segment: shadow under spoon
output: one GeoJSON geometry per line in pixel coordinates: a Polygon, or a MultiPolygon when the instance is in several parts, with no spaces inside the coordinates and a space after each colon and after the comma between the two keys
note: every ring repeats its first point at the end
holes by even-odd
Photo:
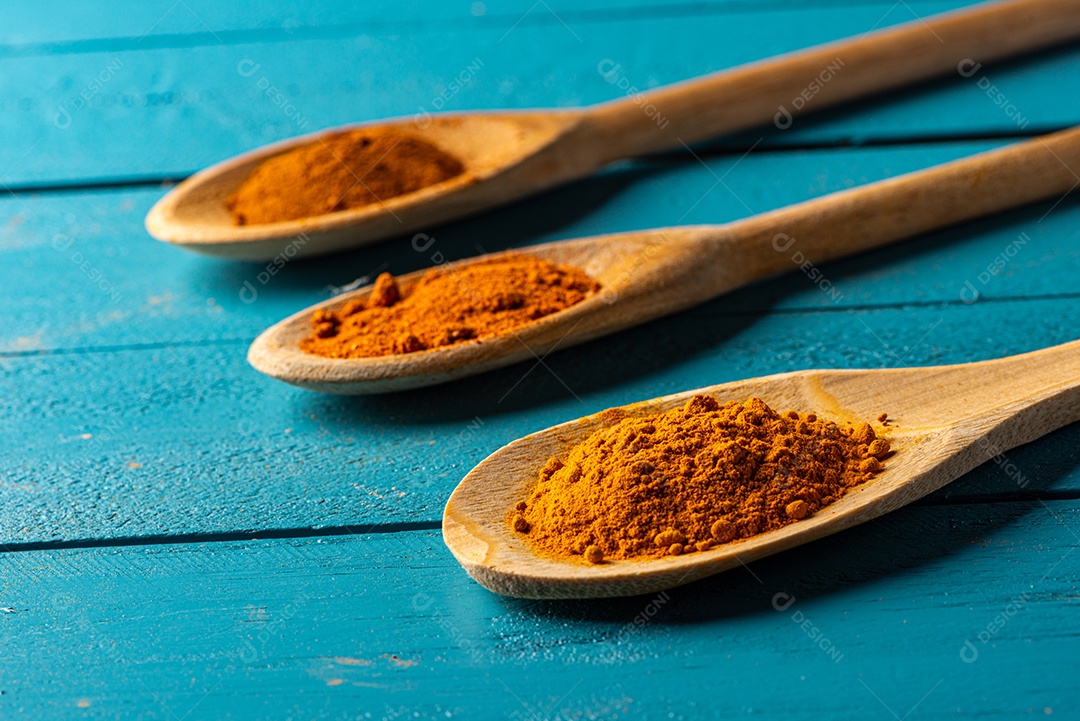
{"type": "MultiPolygon", "coordinates": [[[[698,78],[626,98],[581,109],[462,113],[382,121],[365,125],[392,128],[425,140],[462,160],[465,172],[445,182],[363,207],[297,220],[255,225],[235,225],[224,203],[260,163],[331,132],[327,130],[256,149],[201,171],[173,188],[148,213],[145,226],[154,237],[199,253],[229,258],[268,261],[284,253],[291,258],[336,252],[470,215],[590,174],[614,160],[685,147],[705,139],[773,122],[783,128],[792,121],[794,103],[815,82],[818,88],[806,108],[817,110],[933,77],[955,73],[967,58],[986,62],[1064,42],[1080,35],[1080,16],[1073,0],[1009,0],[989,3],[698,78]],[[826,84],[819,79],[825,72],[836,72],[826,84]]],[[[365,127],[351,124],[335,130],[365,127]]]]}
{"type": "Polygon", "coordinates": [[[643,415],[677,407],[697,393],[712,395],[722,402],[758,396],[775,409],[795,409],[841,423],[868,421],[887,411],[890,425],[882,431],[895,452],[882,472],[808,518],[767,533],[686,555],[644,560],[609,561],[594,566],[579,560],[555,560],[532,553],[523,535],[511,530],[507,515],[537,477],[548,457],[564,457],[569,448],[605,424],[600,414],[572,421],[522,438],[496,451],[468,474],[449,498],[443,517],[443,540],[468,573],[482,585],[499,594],[530,598],[583,598],[622,596],[651,593],[687,583],[811,541],[893,511],[940,488],[998,454],[1080,419],[1080,340],[1068,344],[1008,358],[961,365],[879,370],[810,370],[740,381],[664,397],[625,408],[632,415],[643,415]]]}
{"type": "MultiPolygon", "coordinates": [[[[350,299],[367,297],[371,287],[344,294],[303,310],[265,330],[249,348],[248,361],[262,373],[294,385],[328,393],[363,394],[403,390],[445,382],[536,357],[686,309],[758,279],[799,267],[806,261],[815,265],[944,227],[1049,198],[1060,199],[1080,183],[1070,166],[1080,168],[1080,128],[1074,128],[909,174],[826,196],[725,225],[675,227],[555,242],[513,251],[580,268],[602,284],[603,290],[580,303],[508,333],[415,353],[351,359],[330,358],[304,352],[299,344],[311,331],[311,315],[316,309],[336,309],[350,299]]],[[[401,276],[402,291],[406,293],[427,271],[401,276]]],[[[444,266],[444,273],[474,262],[475,258],[444,266]]]]}

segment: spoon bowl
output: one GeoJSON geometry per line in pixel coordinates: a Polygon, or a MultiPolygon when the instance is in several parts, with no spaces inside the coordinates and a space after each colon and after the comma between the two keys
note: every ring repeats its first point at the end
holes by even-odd
{"type": "Polygon", "coordinates": [[[888,439],[894,451],[882,472],[808,518],[767,533],[685,555],[642,560],[607,561],[597,565],[538,556],[528,545],[527,537],[512,530],[507,514],[524,497],[549,457],[565,458],[569,449],[609,422],[599,413],[529,435],[496,451],[466,475],[449,499],[443,517],[443,540],[466,571],[482,585],[499,594],[530,598],[581,598],[623,596],[653,593],[709,576],[842,530],[895,510],[940,488],[989,459],[1080,418],[1080,340],[1064,345],[1010,358],[954,366],[877,370],[820,370],[789,373],[719,385],[651,400],[624,408],[629,415],[641,416],[683,405],[693,394],[708,394],[723,402],[758,396],[775,409],[817,413],[819,417],[843,424],[871,421],[879,435],[888,439]],[[884,411],[890,417],[885,427],[873,422],[884,411]]]}
{"type": "Polygon", "coordinates": [[[224,202],[262,162],[326,135],[321,131],[260,148],[201,171],[181,183],[153,207],[146,219],[146,227],[153,236],[196,252],[242,260],[266,260],[285,253],[290,258],[334,252],[355,246],[357,237],[382,237],[403,234],[520,197],[534,191],[538,184],[556,185],[588,172],[585,154],[565,154],[566,144],[556,142],[580,127],[581,113],[570,111],[538,113],[477,113],[458,115],[436,115],[346,126],[334,131],[368,128],[386,128],[428,141],[463,161],[465,172],[441,183],[365,206],[303,219],[255,225],[235,225],[224,202]]]}
{"type": "MultiPolygon", "coordinates": [[[[693,263],[694,248],[714,238],[716,229],[687,227],[654,233],[629,233],[550,243],[512,252],[580,268],[603,285],[603,290],[576,305],[507,333],[419,352],[367,358],[341,359],[312,355],[299,348],[300,341],[311,333],[311,314],[317,310],[334,310],[353,298],[367,298],[371,286],[330,299],[302,311],[269,328],[256,339],[249,350],[248,361],[261,372],[294,385],[334,394],[363,394],[389,392],[437,384],[544,355],[555,348],[568,347],[623,328],[631,315],[639,322],[698,303],[700,294],[691,294],[689,288],[669,285],[667,293],[645,293],[650,284],[628,282],[630,271],[649,275],[654,286],[669,277],[686,278],[693,263]],[[635,264],[634,259],[649,259],[635,264]]],[[[396,278],[405,296],[428,271],[421,270],[396,278]]],[[[475,261],[471,259],[442,266],[441,272],[451,273],[475,261]]],[[[484,255],[487,259],[508,253],[484,255]]]]}

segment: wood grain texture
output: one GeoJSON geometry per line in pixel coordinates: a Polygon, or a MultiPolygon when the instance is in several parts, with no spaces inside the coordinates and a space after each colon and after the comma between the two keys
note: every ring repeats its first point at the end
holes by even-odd
{"type": "Polygon", "coordinates": [[[501,448],[471,470],[451,495],[443,516],[443,539],[467,572],[489,590],[516,597],[561,599],[617,597],[656,593],[721,572],[855,526],[913,502],[941,488],[977,466],[1080,419],[1080,340],[1028,354],[973,364],[880,370],[810,370],[738,381],[647,400],[625,407],[630,416],[646,416],[680,407],[699,393],[726,403],[757,397],[776,410],[796,409],[851,428],[868,421],[893,446],[883,472],[801,522],[700,552],[670,557],[590,564],[579,558],[554,558],[536,554],[526,537],[512,529],[506,517],[529,492],[549,458],[565,458],[574,446],[613,422],[602,414],[583,417],[533,434],[501,448]],[[889,426],[876,425],[880,412],[889,414],[889,426]]]}
{"type": "MultiPolygon", "coordinates": [[[[439,519],[444,498],[467,470],[494,449],[523,434],[602,408],[719,382],[809,367],[873,367],[970,361],[1031,350],[1080,336],[1073,272],[1080,244],[1075,202],[1042,207],[879,253],[825,266],[825,276],[841,293],[835,298],[800,272],[741,291],[679,317],[673,326],[653,324],[547,362],[582,402],[543,368],[525,365],[440,390],[435,405],[423,393],[354,403],[321,399],[262,381],[243,361],[244,347],[260,328],[323,295],[325,288],[386,267],[397,273],[430,264],[436,252],[452,258],[527,242],[673,222],[728,220],[745,214],[744,201],[756,211],[981,150],[986,143],[941,146],[779,153],[710,160],[710,165],[652,164],[608,176],[435,233],[436,244],[420,255],[406,243],[383,246],[337,260],[288,264],[262,284],[263,266],[219,263],[173,252],[138,233],[142,213],[160,191],[128,190],[43,194],[0,200],[13,219],[0,234],[8,283],[0,284],[0,297],[10,317],[2,330],[3,427],[10,441],[3,454],[5,519],[0,540],[8,544],[400,522],[439,519]],[[983,283],[979,278],[1023,233],[1031,238],[983,283]],[[966,281],[975,284],[983,298],[969,307],[961,296],[966,281]],[[251,304],[240,298],[246,281],[259,293],[251,304]],[[738,197],[715,185],[714,173],[725,177],[738,197]],[[41,277],[54,279],[42,293],[41,277]]],[[[1080,488],[1074,473],[1050,485],[1038,449],[1019,456],[1030,494],[1080,488]]],[[[1000,468],[991,467],[946,493],[998,497],[1018,490],[1000,468]]],[[[1060,466],[1072,434],[1038,444],[1060,466]]]]}
{"type": "MultiPolygon", "coordinates": [[[[1072,340],[1080,327],[1080,303],[1063,299],[754,315],[724,315],[709,306],[547,358],[546,367],[524,364],[432,390],[368,398],[323,397],[262,379],[244,361],[242,344],[55,354],[5,359],[3,382],[10,391],[0,398],[6,444],[0,542],[13,543],[332,526],[349,527],[439,519],[447,495],[470,468],[497,448],[528,433],[609,407],[707,385],[810,367],[884,367],[939,364],[1003,356],[1072,340]]],[[[1066,452],[1077,435],[1066,431],[1059,440],[1042,441],[1018,470],[1029,480],[1024,494],[1080,488],[1080,476],[1071,470],[1063,480],[1047,478],[1039,457],[1066,452]]],[[[1017,482],[1001,468],[990,468],[957,492],[967,495],[1017,493],[1017,482]]]]}
{"type": "MultiPolygon", "coordinates": [[[[147,214],[145,225],[151,236],[193,252],[228,259],[268,262],[289,253],[298,258],[336,253],[473,215],[587,175],[597,168],[597,142],[574,141],[586,116],[577,111],[545,110],[516,113],[433,114],[421,120],[414,116],[377,123],[373,126],[422,139],[463,162],[463,172],[438,184],[356,208],[280,222],[235,225],[225,203],[258,166],[270,159],[316,141],[322,134],[310,134],[260,148],[206,168],[172,188],[147,214]]],[[[337,133],[371,126],[348,125],[332,129],[337,133]]]]}
{"type": "MultiPolygon", "coordinates": [[[[87,53],[4,58],[0,75],[0,129],[7,141],[0,150],[3,182],[12,187],[182,176],[245,150],[311,130],[364,120],[411,115],[422,109],[572,107],[625,97],[625,90],[601,77],[596,66],[607,58],[618,64],[628,86],[648,88],[911,19],[903,7],[886,13],[880,5],[707,13],[699,17],[616,18],[608,23],[582,23],[572,31],[557,21],[460,27],[435,24],[406,33],[384,28],[350,29],[344,37],[283,37],[266,43],[244,38],[180,48],[105,48],[87,53]],[[527,48],[546,47],[538,61],[527,48]],[[456,78],[461,88],[449,92],[456,78]]],[[[1027,133],[1080,124],[1080,100],[1059,90],[1078,74],[1080,54],[1074,47],[1001,67],[986,66],[970,78],[957,77],[923,88],[767,133],[770,144],[859,142],[913,137],[1027,133]]],[[[192,22],[179,7],[162,21],[159,31],[190,29],[192,22]]],[[[919,13],[928,14],[956,7],[956,3],[919,3],[919,13]]],[[[733,140],[735,147],[748,147],[763,135],[733,140]]]]}
{"type": "Polygon", "coordinates": [[[0,616],[6,663],[0,674],[0,714],[40,718],[195,717],[340,719],[347,718],[564,718],[619,717],[726,718],[750,714],[798,719],[891,718],[889,709],[918,718],[1013,719],[1028,713],[1069,718],[1080,710],[1071,661],[1078,639],[1073,619],[1080,568],[1074,530],[1080,522],[1077,502],[909,507],[871,523],[726,575],[654,596],[595,602],[522,602],[497,598],[470,581],[431,531],[343,538],[70,550],[0,555],[0,604],[17,611],[0,616]]]}
{"type": "MultiPolygon", "coordinates": [[[[904,86],[917,88],[933,79],[958,74],[965,78],[977,73],[975,57],[988,64],[1025,53],[1031,53],[1074,41],[1080,28],[1080,17],[1072,0],[1005,0],[912,20],[901,25],[865,31],[826,45],[811,47],[730,70],[660,88],[598,107],[589,116],[605,132],[599,145],[614,158],[679,148],[724,134],[770,123],[786,130],[807,111],[820,110],[870,95],[893,93],[904,86]]],[[[618,72],[614,63],[598,67],[606,75],[618,72]]]]}
{"type": "MultiPolygon", "coordinates": [[[[244,31],[258,38],[347,32],[355,26],[385,28],[403,31],[429,26],[471,24],[505,28],[516,22],[527,26],[558,23],[556,16],[570,22],[602,23],[627,17],[674,17],[693,18],[716,12],[788,10],[806,5],[795,0],[719,0],[706,4],[672,0],[544,0],[550,11],[542,13],[531,0],[504,0],[490,6],[475,7],[430,0],[406,0],[393,6],[370,3],[342,5],[331,0],[263,4],[256,13],[243,4],[224,4],[203,0],[185,0],[184,7],[137,2],[121,3],[122,11],[104,12],[79,0],[53,0],[33,6],[13,6],[4,10],[4,24],[0,29],[0,48],[11,54],[58,54],[86,52],[88,47],[112,47],[140,39],[157,47],[192,45],[212,39],[212,32],[230,40],[244,31]],[[43,14],[51,18],[49,23],[38,22],[43,14]]],[[[815,0],[813,7],[877,6],[881,14],[895,10],[889,0],[815,0]]],[[[924,15],[926,5],[963,7],[979,0],[910,0],[910,5],[924,15]]]]}
{"type": "MultiPolygon", "coordinates": [[[[640,328],[547,363],[582,401],[543,368],[514,368],[428,394],[359,400],[319,398],[266,383],[242,363],[243,348],[259,329],[366,273],[424,268],[437,250],[450,259],[527,243],[685,222],[720,223],[756,212],[981,150],[985,142],[740,155],[764,136],[757,149],[1031,133],[1080,123],[1080,55],[1074,47],[799,122],[791,128],[729,139],[703,167],[685,156],[645,163],[464,223],[433,230],[438,243],[423,255],[401,242],[325,262],[290,264],[262,285],[263,266],[218,263],[170,252],[142,234],[141,217],[163,190],[144,187],[0,196],[0,433],[0,543],[89,542],[102,548],[0,553],[0,718],[443,718],[736,717],[840,718],[1076,716],[1080,711],[1074,678],[1078,472],[1075,425],[985,465],[918,505],[751,567],[764,583],[738,571],[675,591],[648,623],[634,624],[652,598],[586,604],[504,602],[469,580],[434,530],[445,496],[464,472],[492,449],[524,434],[605,407],[717,382],[802,368],[960,362],[1031,350],[1080,336],[1075,271],[1080,244],[1076,201],[1025,212],[824,268],[843,294],[833,299],[801,273],[765,283],[679,317],[678,324],[640,328]],[[177,541],[239,529],[319,538],[191,544],[177,541]],[[978,279],[1023,233],[1031,238],[983,283],[978,279]],[[970,306],[958,298],[968,280],[982,295],[970,306]],[[370,522],[378,535],[333,537],[359,530],[355,521],[370,522]],[[784,613],[772,609],[777,592],[795,597],[784,613]],[[260,293],[252,304],[238,296],[247,281],[260,293]],[[976,663],[959,659],[967,640],[976,648],[976,663]]],[[[570,106],[623,97],[596,69],[608,57],[635,87],[651,87],[800,47],[961,5],[933,0],[727,0],[715,3],[545,0],[583,41],[531,0],[486,5],[486,16],[473,18],[470,3],[130,3],[107,9],[79,0],[58,0],[0,9],[0,182],[13,189],[180,176],[235,153],[309,129],[427,109],[476,58],[484,64],[445,104],[446,109],[570,106]],[[61,105],[72,112],[66,129],[54,125],[61,105]],[[246,79],[237,72],[245,58],[260,66],[246,79]]]]}
{"type": "MultiPolygon", "coordinates": [[[[851,189],[725,225],[675,227],[587,237],[530,247],[526,252],[548,262],[580,268],[602,286],[599,292],[577,304],[512,331],[473,341],[409,354],[367,358],[329,358],[305,352],[300,346],[311,331],[311,314],[338,311],[345,302],[368,299],[371,285],[300,311],[260,333],[249,349],[248,360],[259,372],[294,385],[324,392],[347,394],[385,393],[439,384],[535,358],[684,310],[758,280],[797,268],[808,268],[976,219],[1038,202],[1059,202],[1080,185],[1080,177],[1071,167],[1080,167],[1080,128],[1073,128],[880,182],[851,189]]],[[[405,295],[425,274],[420,271],[397,279],[405,295]]],[[[482,258],[446,265],[445,272],[453,274],[482,258]]],[[[148,216],[170,201],[168,196],[148,216]]]]}
{"type": "MultiPolygon", "coordinates": [[[[0,299],[11,316],[0,330],[0,351],[8,354],[64,349],[250,340],[268,325],[330,295],[327,286],[342,286],[385,269],[398,274],[477,254],[572,237],[678,224],[727,222],[838,190],[944,162],[1000,145],[982,142],[933,145],[766,153],[696,162],[648,162],[601,176],[475,219],[430,231],[434,242],[421,253],[405,238],[331,259],[267,265],[228,263],[190,256],[150,240],[141,228],[142,217],[162,191],[137,189],[26,194],[0,197],[0,215],[9,219],[0,229],[0,251],[10,283],[0,284],[0,299]],[[47,294],[40,291],[43,276],[52,279],[47,294]]],[[[1048,203],[826,266],[824,290],[792,264],[793,274],[726,297],[722,308],[740,312],[775,310],[839,309],[898,304],[960,302],[970,282],[985,300],[1077,293],[1073,269],[1080,258],[1080,209],[1072,197],[1058,204],[1048,203]]]]}
{"type": "MultiPolygon", "coordinates": [[[[1080,19],[1072,0],[1003,0],[874,31],[640,93],[616,101],[574,109],[534,109],[521,112],[426,113],[363,125],[340,125],[334,132],[376,127],[419,137],[462,161],[462,173],[440,183],[368,205],[305,218],[237,226],[227,211],[228,200],[260,164],[321,138],[318,132],[261,147],[199,171],[170,190],[148,213],[145,227],[154,237],[198,253],[233,259],[270,261],[290,250],[297,258],[334,253],[483,212],[588,176],[611,162],[663,151],[680,152],[704,141],[769,124],[785,129],[801,117],[811,101],[817,110],[958,74],[966,78],[977,57],[989,63],[1062,45],[1080,37],[1080,19]]],[[[1040,163],[1029,148],[1024,154],[1032,170],[1027,177],[1008,177],[1019,206],[1025,188],[1037,199],[1067,192],[1080,177],[1071,171],[1073,143],[1044,135],[1039,148],[1052,164],[1040,163]],[[1070,184],[1053,181],[1064,174],[1070,184]]],[[[941,183],[941,206],[955,208],[976,203],[947,196],[941,183]]],[[[617,72],[615,61],[601,61],[597,69],[606,80],[617,72]]],[[[1002,195],[983,191],[988,208],[1000,209],[1002,195]]],[[[853,200],[873,207],[887,201],[853,200]]],[[[894,198],[896,205],[911,203],[909,199],[894,198]]],[[[1006,173],[995,165],[994,177],[1006,173]]]]}

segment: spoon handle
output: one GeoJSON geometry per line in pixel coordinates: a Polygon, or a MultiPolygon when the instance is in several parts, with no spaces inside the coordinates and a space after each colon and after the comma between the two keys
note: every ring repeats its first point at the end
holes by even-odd
{"type": "Polygon", "coordinates": [[[963,403],[972,416],[1006,417],[1014,416],[1031,407],[1037,407],[1028,413],[1041,419],[1037,429],[1025,429],[1025,442],[1073,422],[1080,421],[1080,339],[1063,344],[1005,358],[958,366],[947,366],[937,369],[933,383],[926,383],[927,393],[937,393],[937,398],[954,396],[958,409],[963,403]],[[977,386],[982,390],[974,396],[963,394],[963,389],[977,386]]]}
{"type": "MultiPolygon", "coordinates": [[[[681,147],[712,137],[774,122],[781,130],[791,126],[795,116],[952,72],[975,81],[981,64],[1080,37],[1080,11],[1075,0],[1008,0],[982,4],[970,9],[948,13],[797,52],[642,93],[628,90],[629,97],[588,108],[586,122],[600,139],[602,162],[681,147]]],[[[629,86],[633,71],[624,72],[614,61],[602,61],[597,69],[612,83],[629,86]]]]}
{"type": "MultiPolygon", "coordinates": [[[[871,249],[938,229],[1050,198],[1062,202],[1080,183],[1080,126],[922,170],[847,190],[706,230],[704,242],[711,246],[713,256],[710,296],[730,291],[736,274],[737,284],[801,267],[805,270],[826,261],[871,249]]],[[[970,283],[961,290],[961,299],[971,302],[978,298],[978,288],[970,283]]],[[[1043,217],[1055,211],[1056,203],[1043,217]]]]}
{"type": "Polygon", "coordinates": [[[892,368],[838,376],[829,381],[828,392],[855,399],[871,418],[870,410],[897,408],[897,388],[903,388],[903,419],[893,418],[907,428],[942,426],[943,421],[983,434],[992,431],[998,435],[991,444],[981,443],[992,455],[1034,439],[1070,423],[1080,421],[1080,339],[1023,354],[972,363],[931,367],[892,368]]]}
{"type": "MultiPolygon", "coordinates": [[[[982,448],[1008,472],[1008,459],[1003,456],[1004,451],[1032,441],[1067,425],[1080,421],[1080,340],[1000,360],[975,364],[980,390],[974,397],[983,397],[983,405],[997,405],[973,418],[974,429],[983,431],[982,448]]],[[[957,407],[972,406],[972,396],[967,396],[957,407]]]]}

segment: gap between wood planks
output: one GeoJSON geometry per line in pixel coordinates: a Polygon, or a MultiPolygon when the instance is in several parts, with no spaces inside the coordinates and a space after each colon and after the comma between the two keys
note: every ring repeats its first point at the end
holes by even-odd
{"type": "Polygon", "coordinates": [[[94,539],[76,539],[60,541],[40,541],[0,544],[0,554],[5,553],[46,550],[162,545],[172,545],[192,543],[250,541],[274,539],[309,538],[344,536],[355,536],[441,529],[441,520],[426,521],[326,526],[315,528],[286,528],[214,533],[183,533],[172,535],[161,534],[94,539]]]}
{"type": "MultiPolygon", "coordinates": [[[[49,550],[167,545],[178,545],[192,543],[216,543],[248,541],[376,535],[415,531],[440,531],[442,526],[441,520],[371,524],[339,525],[310,528],[301,527],[214,533],[183,533],[172,535],[159,534],[155,535],[28,542],[0,544],[0,554],[49,550]]],[[[1080,500],[1080,489],[1029,493],[992,494],[983,496],[962,496],[939,499],[926,497],[907,505],[915,507],[936,507],[982,505],[996,505],[1016,503],[1041,503],[1080,500]]]]}
{"type": "MultiPolygon", "coordinates": [[[[798,142],[779,145],[763,145],[751,144],[702,146],[693,152],[673,151],[630,159],[625,162],[666,163],[698,162],[704,158],[743,157],[749,154],[767,154],[808,151],[886,147],[937,145],[956,143],[992,141],[1020,141],[1063,130],[1072,126],[1054,126],[1017,130],[976,133],[948,133],[916,136],[846,139],[830,142],[798,142]]],[[[5,185],[4,189],[9,195],[47,193],[58,193],[174,185],[186,179],[196,171],[172,175],[148,176],[128,178],[106,178],[95,181],[47,181],[5,185]]]]}
{"type": "MultiPolygon", "coordinates": [[[[427,18],[369,18],[352,22],[321,26],[267,27],[213,30],[191,33],[163,33],[151,35],[0,44],[0,59],[158,49],[175,49],[221,45],[344,39],[361,34],[394,33],[404,29],[421,32],[450,27],[457,29],[494,29],[575,23],[596,24],[637,20],[656,20],[752,12],[765,13],[806,10],[830,10],[857,7],[888,6],[892,3],[879,0],[840,0],[809,8],[792,0],[733,0],[713,3],[691,2],[656,5],[627,6],[620,8],[561,9],[557,12],[532,13],[531,8],[523,15],[519,12],[501,14],[438,16],[427,18]]],[[[909,0],[913,3],[959,8],[974,4],[977,0],[950,2],[943,0],[909,0]]]]}
{"type": "MultiPolygon", "coordinates": [[[[124,344],[97,346],[79,346],[68,348],[52,348],[11,351],[0,351],[0,359],[13,359],[34,357],[155,350],[186,347],[238,346],[249,345],[254,341],[254,335],[236,338],[229,338],[124,344]]],[[[706,313],[700,317],[712,319],[758,317],[785,315],[798,315],[838,313],[937,307],[965,307],[969,304],[962,300],[932,300],[928,301],[904,301],[881,304],[866,304],[836,307],[804,307],[735,311],[720,313],[706,313]]],[[[992,297],[980,296],[979,303],[994,304],[1012,302],[1035,302],[1080,299],[1080,292],[1071,293],[992,297]]],[[[694,314],[696,309],[690,309],[682,313],[694,314]]]]}

